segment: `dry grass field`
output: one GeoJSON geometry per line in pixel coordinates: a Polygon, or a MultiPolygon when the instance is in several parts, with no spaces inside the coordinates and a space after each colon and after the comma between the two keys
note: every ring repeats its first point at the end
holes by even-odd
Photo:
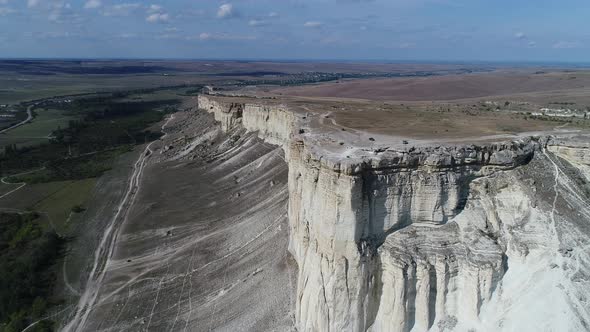
{"type": "Polygon", "coordinates": [[[550,72],[540,71],[514,70],[512,71],[503,70],[486,73],[408,78],[393,78],[343,81],[339,82],[272,89],[270,93],[278,95],[323,98],[339,98],[373,100],[422,101],[441,101],[474,98],[493,97],[526,93],[554,92],[559,91],[567,93],[569,92],[590,91],[590,71],[578,71],[558,70],[550,72]]]}
{"type": "Polygon", "coordinates": [[[514,135],[525,132],[547,131],[559,127],[574,126],[560,121],[551,121],[529,118],[525,115],[498,111],[472,110],[467,111],[459,107],[445,108],[441,106],[421,105],[401,106],[401,105],[364,102],[323,102],[306,106],[310,109],[319,110],[332,121],[324,121],[323,126],[329,126],[342,130],[400,136],[418,139],[437,138],[454,139],[498,135],[514,135]],[[326,112],[329,108],[335,110],[326,112]]]}
{"type": "Polygon", "coordinates": [[[578,118],[533,116],[544,108],[578,110],[582,112],[590,109],[590,71],[582,70],[546,69],[503,69],[488,73],[404,78],[364,79],[305,85],[293,87],[261,88],[255,92],[258,97],[270,97],[270,102],[286,103],[302,112],[316,111],[326,117],[322,125],[345,131],[360,131],[367,133],[401,136],[419,139],[434,138],[455,139],[499,135],[513,135],[528,132],[589,129],[588,119],[578,118]]]}
{"type": "Polygon", "coordinates": [[[317,115],[311,126],[322,131],[362,134],[364,136],[373,134],[420,139],[443,139],[447,140],[468,139],[499,135],[505,136],[526,133],[560,130],[587,130],[590,124],[587,120],[581,119],[538,117],[531,116],[530,111],[537,110],[536,104],[512,101],[509,106],[504,106],[505,101],[497,102],[498,106],[486,103],[481,100],[461,100],[442,102],[423,101],[419,102],[400,102],[361,100],[357,99],[296,97],[279,96],[269,99],[247,97],[227,97],[226,102],[270,104],[281,104],[303,115],[312,113],[317,115]]]}

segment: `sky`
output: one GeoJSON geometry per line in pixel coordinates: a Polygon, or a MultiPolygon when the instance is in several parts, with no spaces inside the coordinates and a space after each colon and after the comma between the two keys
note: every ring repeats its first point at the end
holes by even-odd
{"type": "Polygon", "coordinates": [[[107,0],[0,0],[0,58],[162,58],[185,59],[288,59],[444,61],[590,62],[590,0],[306,0],[239,0],[227,1],[207,0],[125,1],[107,0]]]}

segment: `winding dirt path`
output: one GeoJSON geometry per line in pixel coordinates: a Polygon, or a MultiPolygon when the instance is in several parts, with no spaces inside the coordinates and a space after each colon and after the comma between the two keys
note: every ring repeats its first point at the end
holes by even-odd
{"type": "MultiPolygon", "coordinates": [[[[114,250],[119,229],[126,222],[130,209],[133,205],[136,196],[140,189],[140,183],[147,161],[152,153],[151,147],[156,141],[147,145],[144,151],[139,157],[134,165],[134,169],[129,181],[126,193],[118,207],[116,213],[109,224],[106,228],[96,251],[94,261],[85,286],[75,310],[75,314],[72,320],[64,327],[63,331],[82,331],[89,315],[96,303],[101,284],[104,278],[108,261],[111,257],[114,250]]],[[[161,127],[163,132],[168,123],[175,118],[173,113],[161,127]]],[[[165,132],[162,138],[168,136],[165,132]]]]}
{"type": "Polygon", "coordinates": [[[28,107],[26,111],[27,111],[27,118],[24,120],[8,128],[1,130],[0,129],[0,134],[4,133],[21,126],[29,122],[33,119],[32,108],[36,106],[38,104],[33,104],[28,107]]]}
{"type": "Polygon", "coordinates": [[[551,163],[554,167],[554,185],[553,190],[555,194],[553,199],[552,206],[551,215],[550,215],[555,234],[553,235],[557,236],[557,227],[555,219],[556,204],[559,196],[558,191],[559,180],[560,170],[558,166],[551,158],[548,154],[544,148],[543,152],[546,157],[551,163]]]}
{"type": "Polygon", "coordinates": [[[42,168],[34,170],[16,174],[8,176],[3,177],[0,181],[2,184],[9,185],[18,185],[20,186],[0,196],[0,199],[6,197],[23,188],[28,183],[24,182],[13,183],[7,181],[7,178],[23,175],[30,174],[45,169],[45,167],[42,167],[42,168]]]}

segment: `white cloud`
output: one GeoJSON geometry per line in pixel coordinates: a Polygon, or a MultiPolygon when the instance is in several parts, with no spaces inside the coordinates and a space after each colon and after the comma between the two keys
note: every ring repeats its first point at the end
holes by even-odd
{"type": "Polygon", "coordinates": [[[37,34],[36,37],[41,38],[65,38],[69,37],[69,33],[67,32],[44,32],[37,34]]]}
{"type": "Polygon", "coordinates": [[[276,12],[270,12],[268,15],[268,17],[273,18],[279,17],[279,14],[276,12]]]}
{"type": "Polygon", "coordinates": [[[256,27],[267,25],[267,22],[263,20],[252,19],[254,20],[250,20],[248,23],[249,26],[256,27]]]}
{"type": "Polygon", "coordinates": [[[202,40],[208,40],[210,39],[212,35],[209,33],[202,33],[199,35],[199,39],[202,40]]]}
{"type": "Polygon", "coordinates": [[[222,19],[227,18],[231,18],[236,16],[236,12],[234,10],[233,5],[228,3],[229,4],[224,4],[220,6],[217,12],[217,17],[222,19]]]}
{"type": "Polygon", "coordinates": [[[115,5],[114,5],[107,8],[103,13],[104,16],[128,16],[139,9],[140,9],[141,5],[138,3],[123,3],[115,5]]]}
{"type": "Polygon", "coordinates": [[[8,4],[8,0],[0,0],[0,5],[4,5],[8,4]]]}
{"type": "Polygon", "coordinates": [[[514,37],[518,39],[525,39],[527,38],[526,34],[525,34],[522,32],[518,32],[514,34],[514,37]]]}
{"type": "MultiPolygon", "coordinates": [[[[226,33],[213,33],[203,32],[196,38],[202,41],[211,41],[215,40],[220,41],[237,41],[256,40],[256,36],[240,35],[234,35],[226,33]]],[[[191,39],[195,39],[193,38],[188,38],[191,39]]]]}
{"type": "Polygon", "coordinates": [[[156,39],[168,39],[166,40],[175,39],[180,39],[182,38],[180,35],[172,33],[165,33],[163,34],[159,34],[154,37],[156,39]]]}
{"type": "Polygon", "coordinates": [[[581,46],[582,45],[578,42],[566,41],[557,41],[552,47],[556,49],[568,49],[577,48],[581,46]]]}
{"type": "Polygon", "coordinates": [[[163,8],[159,5],[153,4],[148,7],[148,12],[153,13],[157,12],[161,12],[163,8]]]}
{"type": "Polygon", "coordinates": [[[76,32],[60,31],[62,32],[50,31],[45,31],[43,32],[27,32],[26,31],[25,36],[39,39],[50,39],[71,38],[75,38],[80,37],[83,35],[81,34],[76,32]]]}
{"type": "Polygon", "coordinates": [[[125,39],[129,39],[138,37],[139,36],[135,33],[122,33],[116,36],[118,38],[125,39]]]}
{"type": "Polygon", "coordinates": [[[163,7],[159,5],[153,4],[147,8],[147,13],[150,14],[146,17],[146,21],[152,23],[166,23],[170,21],[170,15],[164,11],[163,7]]]}
{"type": "Polygon", "coordinates": [[[523,32],[519,31],[514,34],[513,37],[518,40],[519,44],[520,42],[522,46],[533,48],[537,45],[535,41],[530,39],[528,35],[527,35],[523,32]]]}
{"type": "Polygon", "coordinates": [[[311,28],[317,28],[322,26],[323,24],[323,23],[316,21],[309,21],[304,23],[304,27],[311,28]]]}
{"type": "Polygon", "coordinates": [[[84,6],[85,9],[94,9],[98,8],[102,6],[102,4],[101,0],[90,0],[86,2],[84,6]]]}
{"type": "Polygon", "coordinates": [[[77,23],[81,22],[82,18],[77,12],[73,10],[71,4],[67,2],[59,0],[54,0],[47,2],[38,2],[41,9],[48,12],[48,20],[57,23],[77,23]]]}
{"type": "Polygon", "coordinates": [[[165,23],[169,22],[170,18],[169,14],[165,13],[155,13],[146,17],[146,21],[152,23],[165,23]]]}
{"type": "Polygon", "coordinates": [[[27,0],[27,7],[32,8],[33,8],[39,5],[40,4],[40,0],[27,0]]]}

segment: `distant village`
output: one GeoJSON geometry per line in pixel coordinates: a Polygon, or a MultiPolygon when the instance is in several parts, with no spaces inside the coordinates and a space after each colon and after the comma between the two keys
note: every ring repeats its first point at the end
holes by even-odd
{"type": "Polygon", "coordinates": [[[0,118],[6,119],[7,118],[15,118],[18,110],[10,108],[8,107],[11,105],[4,104],[0,104],[0,118]]]}

